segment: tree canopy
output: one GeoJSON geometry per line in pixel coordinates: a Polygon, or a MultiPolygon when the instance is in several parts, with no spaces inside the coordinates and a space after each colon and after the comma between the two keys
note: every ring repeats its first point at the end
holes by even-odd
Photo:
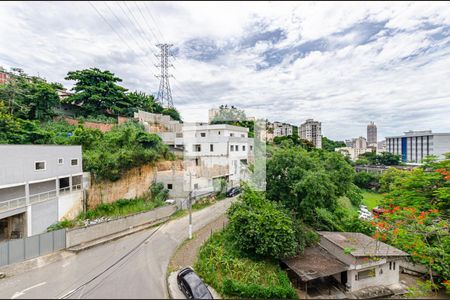
{"type": "Polygon", "coordinates": [[[335,150],[335,148],[345,147],[346,146],[345,142],[341,141],[334,141],[323,136],[322,139],[322,149],[326,150],[327,151],[334,152],[335,150]]]}
{"type": "Polygon", "coordinates": [[[310,152],[298,147],[282,147],[274,150],[271,157],[267,162],[267,197],[272,200],[277,201],[296,212],[297,216],[310,224],[314,224],[317,208],[323,208],[333,212],[337,206],[337,199],[342,196],[347,196],[357,205],[360,200],[359,189],[353,184],[354,170],[339,153],[323,151],[314,151],[310,152]]]}

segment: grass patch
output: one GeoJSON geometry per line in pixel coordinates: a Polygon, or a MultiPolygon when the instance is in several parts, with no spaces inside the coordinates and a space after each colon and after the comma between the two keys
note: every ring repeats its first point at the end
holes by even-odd
{"type": "Polygon", "coordinates": [[[203,279],[207,283],[227,298],[233,297],[252,298],[297,298],[296,293],[289,280],[286,274],[279,266],[276,260],[269,260],[257,259],[246,257],[235,250],[226,240],[226,233],[222,231],[213,234],[201,248],[195,266],[196,271],[203,279]]]}
{"type": "Polygon", "coordinates": [[[63,220],[53,224],[47,228],[47,231],[51,231],[58,230],[64,228],[71,228],[84,225],[83,221],[95,219],[103,217],[115,218],[120,217],[142,212],[148,211],[161,206],[165,204],[162,200],[150,200],[143,198],[138,198],[134,199],[120,199],[113,203],[109,204],[101,204],[94,209],[91,209],[84,213],[79,214],[76,219],[72,220],[63,220]]]}
{"type": "Polygon", "coordinates": [[[383,199],[383,195],[378,193],[371,192],[366,190],[363,190],[363,198],[362,202],[367,206],[369,211],[371,211],[374,207],[378,206],[382,199],[383,199]]]}

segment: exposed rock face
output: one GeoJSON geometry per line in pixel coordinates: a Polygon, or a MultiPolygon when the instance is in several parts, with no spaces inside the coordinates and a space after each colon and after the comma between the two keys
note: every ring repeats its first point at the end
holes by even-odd
{"type": "Polygon", "coordinates": [[[94,208],[102,203],[111,203],[123,198],[127,198],[130,199],[144,195],[148,190],[149,186],[158,178],[158,173],[162,173],[166,174],[169,171],[177,172],[183,170],[183,160],[178,160],[176,161],[162,161],[155,164],[149,164],[129,170],[123,174],[121,178],[114,182],[109,181],[93,182],[91,187],[88,192],[87,202],[89,208],[94,208]]]}

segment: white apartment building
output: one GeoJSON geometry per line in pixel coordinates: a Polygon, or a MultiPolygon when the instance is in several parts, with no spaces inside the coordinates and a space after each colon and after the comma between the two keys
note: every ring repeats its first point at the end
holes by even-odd
{"type": "Polygon", "coordinates": [[[0,145],[0,239],[21,238],[45,232],[48,226],[66,217],[73,218],[83,209],[83,187],[82,154],[81,146],[37,145],[0,145]]]}
{"type": "Polygon", "coordinates": [[[445,158],[445,154],[450,152],[450,133],[434,133],[430,130],[424,131],[412,131],[404,132],[404,136],[396,136],[386,137],[386,151],[393,154],[400,155],[403,162],[412,163],[422,163],[424,158],[431,155],[436,155],[441,160],[445,158]]]}
{"type": "Polygon", "coordinates": [[[235,186],[239,185],[240,181],[247,179],[247,168],[249,163],[253,161],[253,139],[248,137],[248,128],[223,124],[210,125],[206,124],[186,124],[183,128],[183,136],[184,154],[186,182],[190,182],[190,189],[207,191],[215,186],[215,180],[224,179],[229,183],[229,186],[235,186]]]}
{"type": "Polygon", "coordinates": [[[317,148],[322,148],[322,141],[321,126],[321,122],[315,121],[312,119],[307,119],[304,123],[300,125],[299,130],[299,135],[301,139],[304,139],[309,141],[317,148]]]}
{"type": "Polygon", "coordinates": [[[184,171],[170,173],[158,175],[158,181],[163,182],[170,192],[170,196],[174,198],[185,198],[190,191],[195,190],[199,192],[211,192],[217,185],[219,178],[227,181],[229,187],[239,185],[240,181],[247,179],[247,165],[254,161],[253,148],[253,138],[248,137],[249,128],[222,124],[211,125],[203,123],[182,123],[172,120],[167,116],[139,111],[135,116],[146,128],[149,132],[158,134],[167,145],[171,146],[173,151],[177,152],[184,158],[184,171]]]}

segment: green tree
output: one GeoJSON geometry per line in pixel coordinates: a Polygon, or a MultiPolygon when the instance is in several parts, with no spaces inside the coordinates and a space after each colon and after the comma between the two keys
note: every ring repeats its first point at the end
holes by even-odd
{"type": "Polygon", "coordinates": [[[60,102],[59,97],[57,93],[56,88],[61,86],[54,84],[49,84],[43,81],[39,80],[32,83],[30,89],[30,94],[26,103],[29,107],[28,118],[31,119],[41,120],[46,120],[50,119],[54,115],[53,108],[57,106],[60,102]]]}
{"type": "Polygon", "coordinates": [[[123,109],[122,116],[133,117],[134,112],[141,110],[152,113],[162,113],[164,109],[155,99],[152,95],[148,95],[142,92],[135,91],[127,94],[127,100],[129,105],[123,109]]]}
{"type": "Polygon", "coordinates": [[[355,176],[354,181],[355,185],[359,187],[359,188],[368,189],[378,189],[380,185],[379,180],[379,175],[373,173],[365,172],[357,172],[355,176]]]}
{"type": "Polygon", "coordinates": [[[323,151],[315,151],[309,152],[299,147],[285,148],[282,147],[274,150],[271,157],[267,162],[267,197],[272,200],[280,202],[297,213],[298,217],[303,219],[309,224],[313,224],[315,219],[316,208],[324,208],[332,212],[336,209],[338,198],[346,195],[358,202],[359,189],[353,184],[354,170],[339,153],[323,151]]]}
{"type": "Polygon", "coordinates": [[[322,137],[322,149],[326,150],[327,151],[334,152],[335,150],[335,148],[345,147],[346,146],[345,142],[341,141],[334,141],[326,137],[322,137]]]}
{"type": "Polygon", "coordinates": [[[243,192],[240,196],[239,201],[232,204],[227,213],[229,220],[229,224],[227,228],[229,236],[229,241],[238,249],[245,253],[264,257],[279,258],[295,254],[297,247],[297,243],[292,221],[288,214],[278,205],[265,199],[264,195],[260,192],[254,191],[247,187],[245,187],[243,192]]]}
{"type": "Polygon", "coordinates": [[[75,92],[67,98],[65,102],[81,106],[82,112],[85,116],[105,114],[120,114],[130,106],[125,93],[127,90],[116,83],[122,81],[122,80],[109,71],[103,71],[97,68],[92,68],[90,69],[71,71],[67,73],[66,80],[72,80],[77,81],[72,89],[75,92]]]}

